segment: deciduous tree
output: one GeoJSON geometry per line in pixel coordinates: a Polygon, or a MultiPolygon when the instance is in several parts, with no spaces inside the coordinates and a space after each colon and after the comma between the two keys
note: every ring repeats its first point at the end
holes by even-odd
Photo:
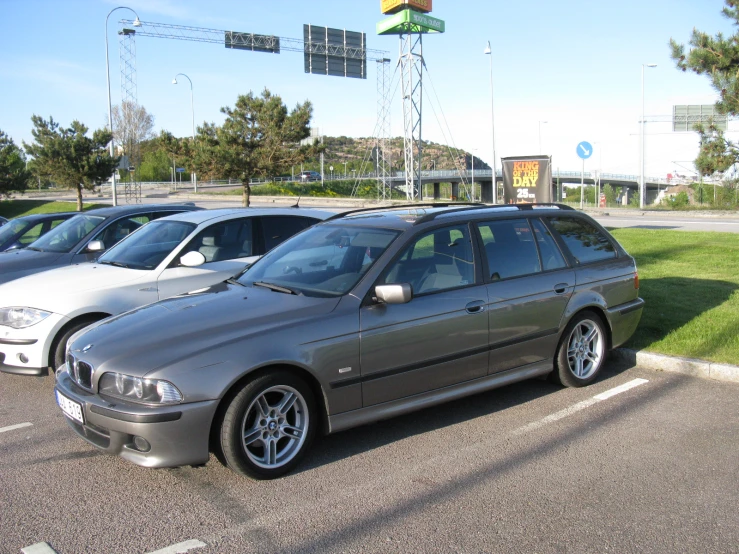
{"type": "Polygon", "coordinates": [[[139,147],[142,142],[154,138],[154,118],[143,106],[133,102],[124,101],[119,105],[113,106],[112,110],[113,130],[113,135],[117,145],[121,147],[124,153],[128,157],[130,165],[137,166],[141,161],[140,151],[139,147]]]}
{"type": "Polygon", "coordinates": [[[50,180],[61,186],[76,190],[77,196],[77,210],[82,212],[82,189],[92,190],[94,186],[109,180],[119,161],[118,157],[111,158],[106,148],[113,136],[108,130],[100,129],[94,131],[92,137],[87,136],[88,128],[79,121],[74,120],[69,128],[63,128],[50,117],[48,121],[34,114],[32,118],[34,143],[30,145],[23,143],[26,152],[34,158],[31,166],[34,173],[40,177],[50,180]]]}

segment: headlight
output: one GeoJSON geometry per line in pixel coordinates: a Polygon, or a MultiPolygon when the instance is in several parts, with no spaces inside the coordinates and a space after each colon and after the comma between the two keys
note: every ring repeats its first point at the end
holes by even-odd
{"type": "Polygon", "coordinates": [[[6,308],[0,308],[0,325],[6,326],[17,329],[25,328],[34,325],[52,314],[45,311],[27,307],[8,307],[6,308]]]}
{"type": "Polygon", "coordinates": [[[104,374],[99,381],[98,392],[102,394],[135,402],[161,404],[175,404],[182,401],[182,395],[176,387],[167,381],[154,379],[148,379],[110,372],[104,374]]]}

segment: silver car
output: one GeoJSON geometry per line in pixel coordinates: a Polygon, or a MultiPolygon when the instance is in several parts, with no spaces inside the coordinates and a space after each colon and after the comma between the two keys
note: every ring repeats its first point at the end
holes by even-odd
{"type": "Polygon", "coordinates": [[[235,472],[261,479],[280,477],[300,463],[316,433],[332,433],[522,380],[548,375],[566,386],[585,386],[597,378],[609,349],[626,342],[638,324],[643,308],[635,262],[610,235],[587,215],[556,205],[482,206],[416,206],[412,208],[361,210],[338,215],[288,239],[236,278],[204,290],[156,303],[101,322],[69,340],[66,363],[57,373],[56,398],[71,428],[94,446],[143,466],[163,467],[206,463],[212,451],[235,472]]]}

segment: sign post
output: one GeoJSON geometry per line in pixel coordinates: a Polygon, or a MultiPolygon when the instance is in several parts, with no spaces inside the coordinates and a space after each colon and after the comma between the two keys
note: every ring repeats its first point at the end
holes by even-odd
{"type": "Polygon", "coordinates": [[[584,168],[585,160],[591,157],[593,152],[593,148],[591,144],[587,141],[583,141],[578,144],[576,151],[579,157],[583,160],[582,164],[581,183],[581,188],[580,209],[582,210],[584,207],[584,168]]]}

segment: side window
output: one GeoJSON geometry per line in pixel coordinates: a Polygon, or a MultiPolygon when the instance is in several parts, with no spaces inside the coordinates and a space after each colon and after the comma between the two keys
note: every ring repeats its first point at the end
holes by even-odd
{"type": "Polygon", "coordinates": [[[18,238],[18,242],[23,246],[27,245],[39,238],[42,234],[43,223],[39,223],[32,227],[27,230],[18,238]]]}
{"type": "Polygon", "coordinates": [[[192,251],[198,251],[204,255],[206,263],[215,262],[250,256],[253,255],[253,217],[227,221],[214,224],[199,232],[182,251],[180,256],[192,251]]]}
{"type": "Polygon", "coordinates": [[[556,217],[548,219],[552,226],[562,239],[578,264],[584,264],[610,258],[614,258],[616,254],[614,247],[607,237],[598,229],[585,221],[578,218],[566,217],[556,217]]]}
{"type": "Polygon", "coordinates": [[[63,219],[56,219],[52,220],[50,225],[49,229],[53,229],[54,228],[61,223],[65,221],[66,221],[67,218],[63,219]]]}
{"type": "Polygon", "coordinates": [[[389,270],[384,279],[384,284],[410,283],[415,295],[456,288],[474,283],[474,263],[472,246],[467,225],[462,225],[434,230],[419,237],[409,245],[389,270]]]}
{"type": "Polygon", "coordinates": [[[544,271],[554,270],[563,268],[567,265],[564,258],[548,228],[538,219],[529,220],[534,230],[539,250],[544,271]]]}
{"type": "Polygon", "coordinates": [[[478,228],[482,237],[488,265],[488,275],[492,281],[536,273],[541,271],[541,266],[537,249],[532,232],[527,219],[517,219],[513,220],[502,220],[478,223],[478,228]]]}
{"type": "Polygon", "coordinates": [[[265,252],[270,250],[288,238],[309,227],[318,221],[314,219],[305,217],[277,216],[261,217],[261,222],[264,241],[265,252]]]}
{"type": "Polygon", "coordinates": [[[150,214],[139,214],[141,215],[118,219],[99,232],[92,240],[99,240],[103,242],[105,249],[108,249],[150,220],[150,214]]]}

